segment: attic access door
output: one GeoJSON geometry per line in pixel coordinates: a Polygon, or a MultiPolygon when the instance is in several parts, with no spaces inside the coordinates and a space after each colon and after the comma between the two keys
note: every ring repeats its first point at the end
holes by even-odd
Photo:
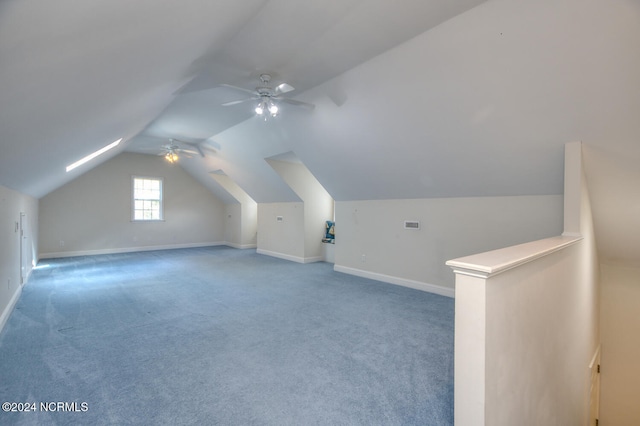
{"type": "Polygon", "coordinates": [[[19,234],[20,242],[20,281],[21,285],[24,285],[27,279],[29,257],[27,239],[27,220],[26,213],[22,212],[20,214],[20,236],[19,234]]]}

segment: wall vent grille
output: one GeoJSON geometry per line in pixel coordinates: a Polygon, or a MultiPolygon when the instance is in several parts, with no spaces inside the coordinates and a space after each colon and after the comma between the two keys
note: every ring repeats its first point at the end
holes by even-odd
{"type": "Polygon", "coordinates": [[[404,223],[404,229],[420,230],[420,222],[418,221],[405,220],[404,223]]]}

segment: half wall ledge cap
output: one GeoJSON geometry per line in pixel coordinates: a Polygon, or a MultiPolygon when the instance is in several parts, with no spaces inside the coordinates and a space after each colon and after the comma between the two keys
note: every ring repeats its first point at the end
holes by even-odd
{"type": "Polygon", "coordinates": [[[560,235],[562,236],[553,237],[482,253],[459,258],[447,261],[446,265],[450,266],[456,274],[466,275],[483,278],[487,278],[563,249],[582,240],[583,236],[569,235],[560,235]]]}

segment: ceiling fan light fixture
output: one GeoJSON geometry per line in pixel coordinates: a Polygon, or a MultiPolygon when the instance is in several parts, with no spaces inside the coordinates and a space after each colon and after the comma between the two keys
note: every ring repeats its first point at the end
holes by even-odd
{"type": "Polygon", "coordinates": [[[268,112],[272,117],[276,117],[279,110],[278,106],[270,99],[262,99],[256,107],[255,110],[256,114],[262,116],[268,112]]]}
{"type": "Polygon", "coordinates": [[[254,96],[247,98],[223,103],[222,106],[230,106],[240,104],[249,101],[259,100],[254,109],[255,113],[266,121],[269,115],[274,118],[280,113],[278,104],[281,102],[291,104],[297,106],[304,106],[308,108],[313,109],[315,105],[304,102],[288,98],[281,97],[281,95],[295,90],[294,87],[286,83],[282,83],[275,87],[270,86],[271,75],[267,74],[261,74],[260,79],[261,85],[252,90],[227,84],[222,84],[222,86],[237,90],[243,92],[252,94],[254,96]]]}
{"type": "Polygon", "coordinates": [[[169,163],[173,163],[177,162],[179,158],[177,154],[175,152],[171,151],[166,153],[165,158],[169,163]]]}

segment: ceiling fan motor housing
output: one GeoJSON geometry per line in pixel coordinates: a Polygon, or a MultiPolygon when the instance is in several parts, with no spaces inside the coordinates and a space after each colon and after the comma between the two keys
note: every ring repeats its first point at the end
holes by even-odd
{"type": "Polygon", "coordinates": [[[258,87],[256,90],[258,93],[260,97],[267,97],[271,98],[271,97],[275,96],[275,94],[272,88],[268,87],[258,87]]]}
{"type": "Polygon", "coordinates": [[[263,84],[267,85],[270,81],[271,80],[271,76],[268,74],[264,73],[260,75],[260,80],[261,80],[263,84]]]}

